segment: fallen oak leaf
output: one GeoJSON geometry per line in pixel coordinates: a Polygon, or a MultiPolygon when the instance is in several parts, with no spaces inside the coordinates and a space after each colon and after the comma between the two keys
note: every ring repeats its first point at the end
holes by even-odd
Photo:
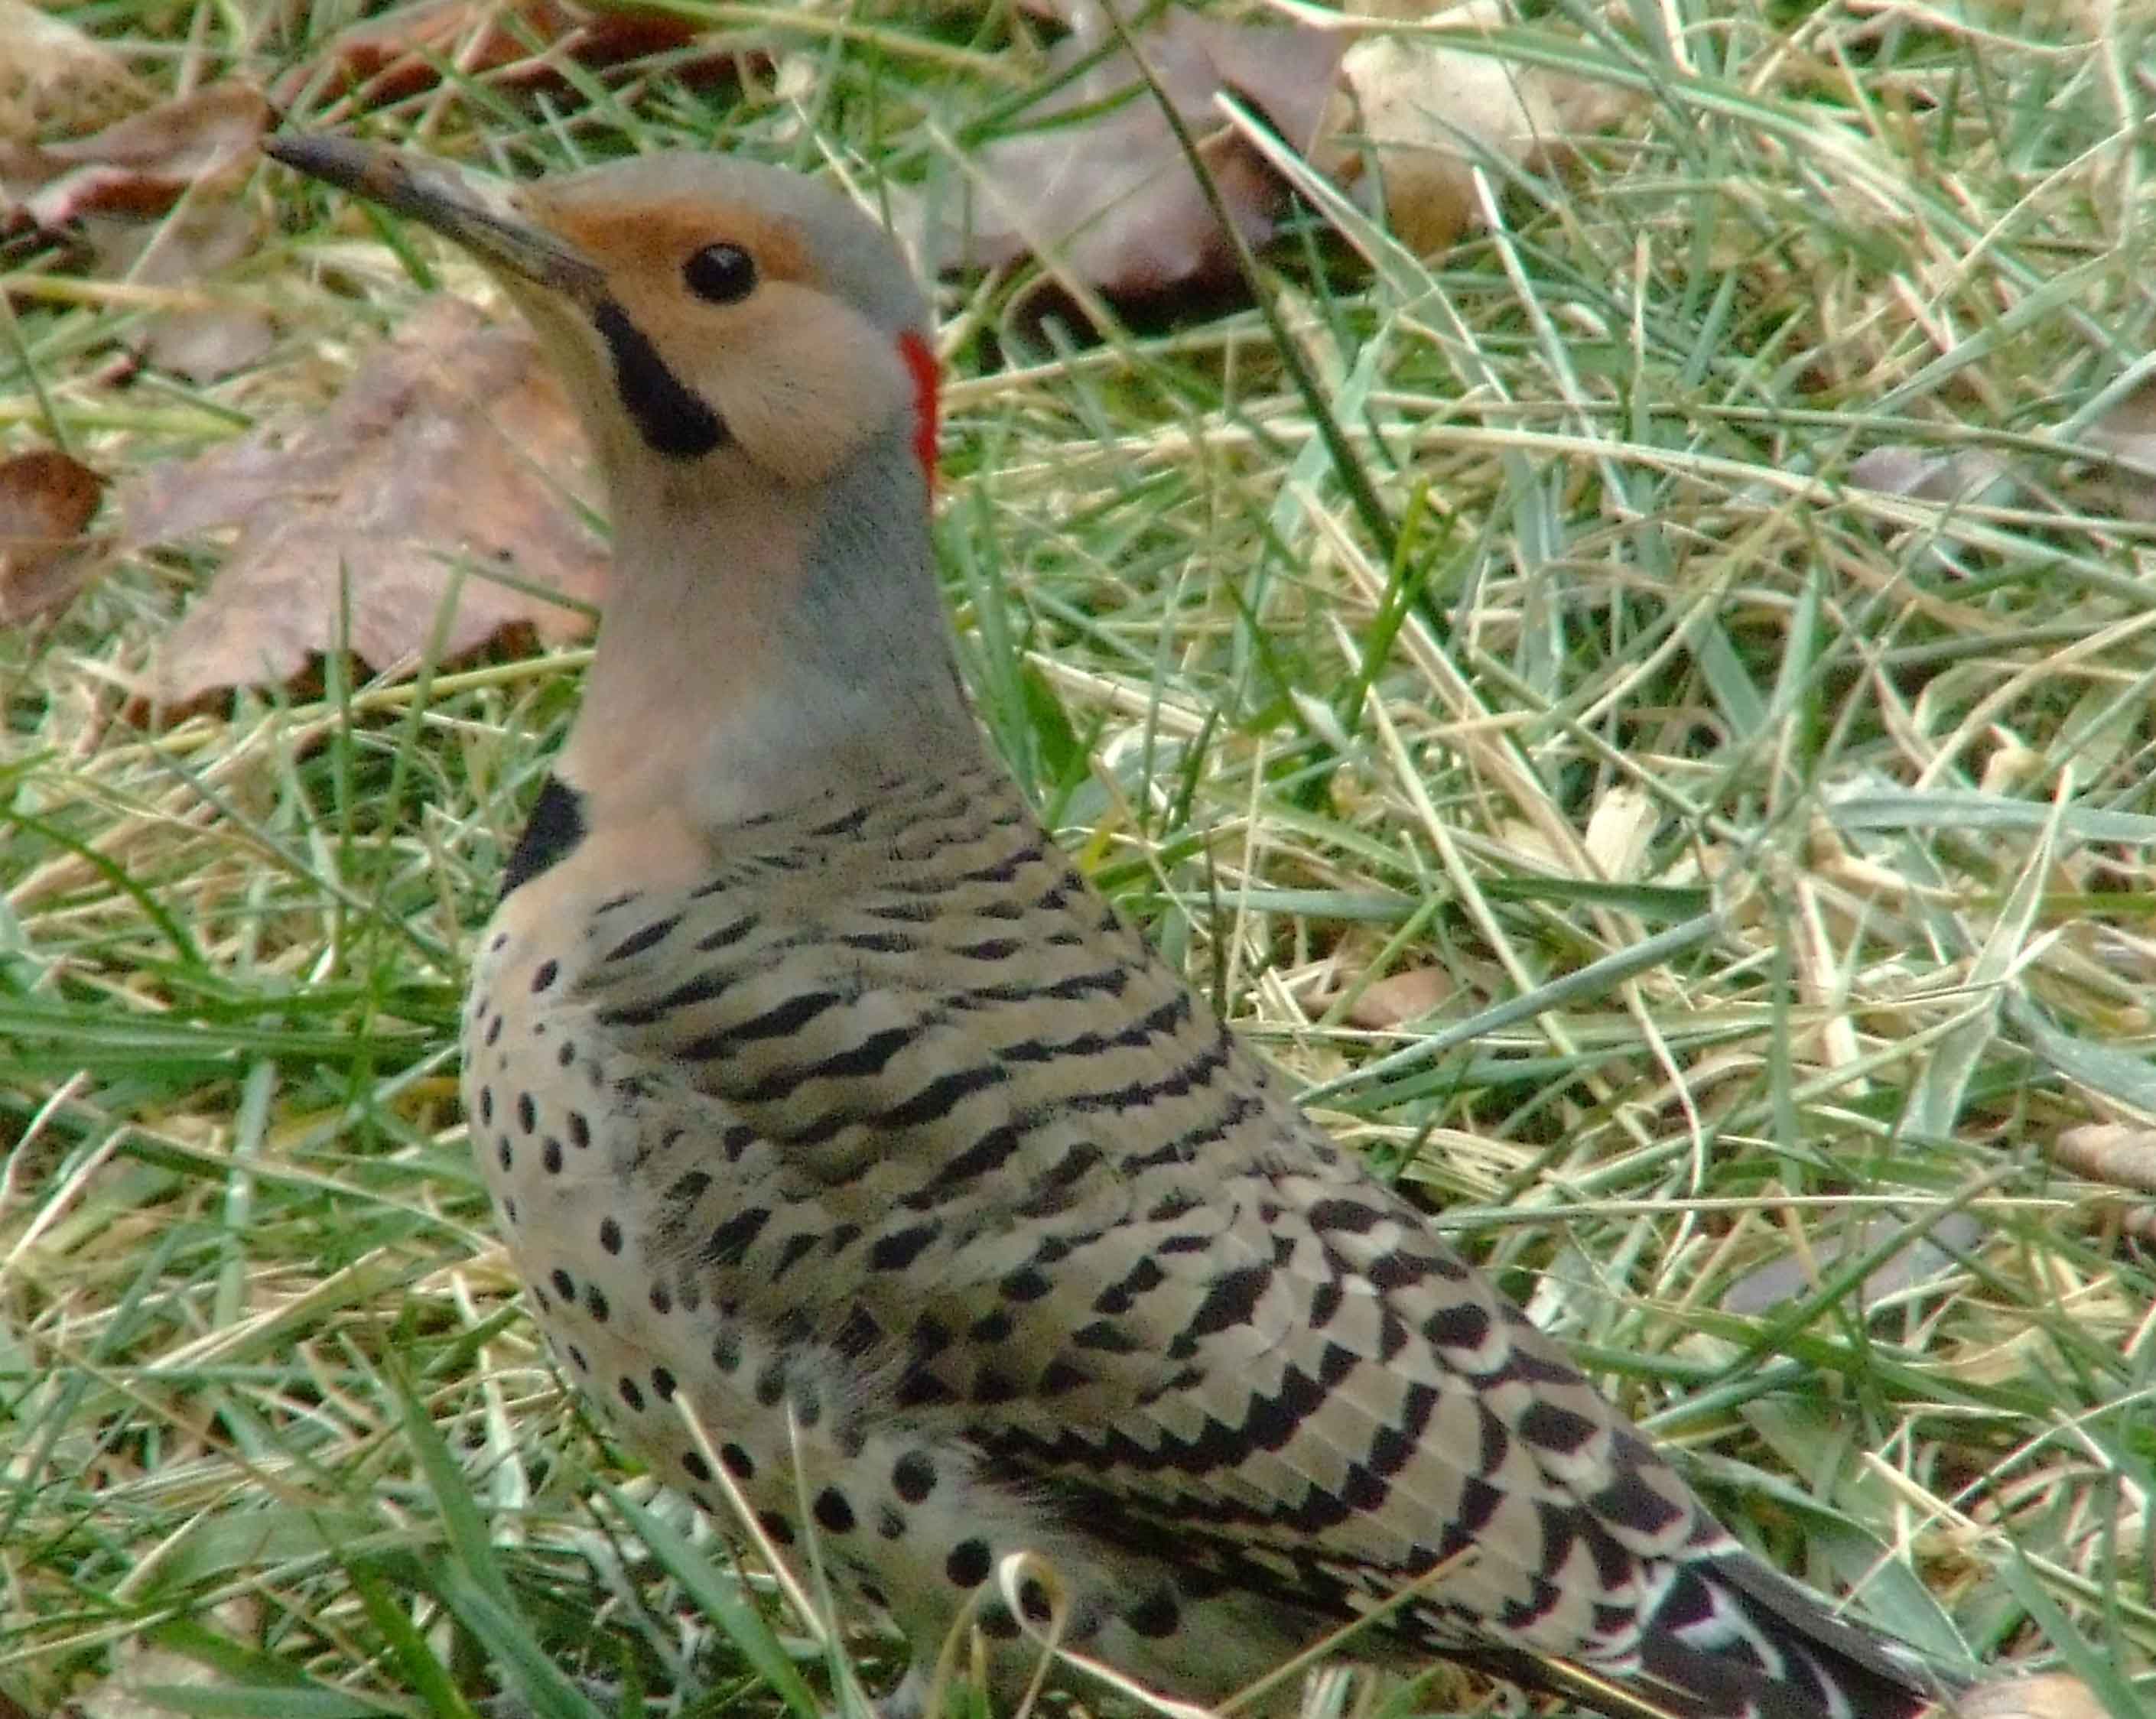
{"type": "MultiPolygon", "coordinates": [[[[1216,287],[1237,277],[1235,253],[1127,44],[1104,51],[1101,27],[1081,12],[1077,32],[1050,49],[1043,81],[1056,85],[1021,117],[1034,128],[983,144],[972,163],[981,183],[961,218],[943,209],[928,212],[918,247],[935,271],[996,268],[1043,247],[1084,284],[1115,298],[1136,299],[1216,287]]],[[[1323,118],[1342,42],[1336,33],[1296,24],[1261,28],[1172,10],[1133,36],[1137,48],[1198,145],[1235,226],[1253,247],[1269,241],[1290,203],[1290,188],[1240,133],[1220,124],[1214,98],[1223,92],[1240,95],[1299,151],[1311,143],[1323,118]]]]}
{"type": "MultiPolygon", "coordinates": [[[[2097,457],[2073,461],[2061,475],[2056,493],[2066,505],[2087,514],[2140,522],[2156,521],[2156,378],[2144,377],[2077,431],[2068,446],[2097,457]]],[[[1956,448],[1943,452],[1899,442],[1874,447],[1851,462],[1846,476],[1852,485],[1873,491],[1944,504],[1998,507],[2027,505],[2031,483],[2016,464],[1984,447],[1956,448]]]]}
{"type": "Polygon", "coordinates": [[[324,57],[292,68],[273,85],[272,97],[280,109],[323,89],[361,109],[393,102],[434,87],[446,66],[455,66],[463,78],[500,85],[565,85],[561,63],[595,69],[688,45],[698,33],[689,19],[659,7],[578,5],[569,0],[423,0],[355,24],[334,36],[324,57]]]}
{"type": "Polygon", "coordinates": [[[2079,488],[2085,506],[2115,517],[2143,522],[2156,521],[2156,381],[2145,377],[2082,433],[2082,444],[2109,458],[2108,469],[2079,488]]]}
{"type": "Polygon", "coordinates": [[[1966,1211],[1947,1213],[1922,1229],[1907,1218],[1891,1215],[1842,1226],[1808,1239],[1808,1254],[1783,1255],[1746,1272],[1725,1291],[1719,1303],[1724,1312],[1758,1317],[1817,1291],[1831,1267],[1848,1256],[1866,1255],[1905,1232],[1910,1239],[1868,1274],[1855,1294],[1855,1305],[1862,1310],[1936,1280],[1958,1266],[1959,1257],[1979,1247],[1987,1233],[1983,1223],[1966,1211]]]}
{"type": "MultiPolygon", "coordinates": [[[[1363,987],[1348,1003],[1342,1017],[1348,1024],[1369,1030],[1389,1030],[1434,1013],[1460,989],[1450,973],[1440,967],[1430,967],[1405,969],[1376,980],[1363,987]]],[[[1353,987],[1342,984],[1311,997],[1306,1006],[1313,1018],[1322,1019],[1353,987]]]]}
{"type": "Polygon", "coordinates": [[[2051,1673],[2025,1677],[2008,1675],[1985,1681],[1956,1695],[1950,1706],[1941,1711],[1940,1719],[2106,1719],[2106,1711],[2087,1685],[2066,1674],[2051,1673]]]}
{"type": "Polygon", "coordinates": [[[1848,469],[1848,480],[1852,485],[1877,493],[1902,495],[1925,501],[1999,506],[2016,505],[2019,486],[2007,463],[1984,449],[1965,449],[1939,454],[1911,444],[1883,444],[1856,458],[1848,469]]]}
{"type": "Polygon", "coordinates": [[[43,449],[0,461],[0,623],[14,624],[65,605],[105,564],[106,545],[83,535],[97,509],[104,480],[95,471],[59,450],[43,449]]]}
{"type": "Polygon", "coordinates": [[[22,144],[49,133],[74,134],[108,124],[151,103],[151,93],[110,48],[85,35],[73,25],[21,0],[0,0],[0,141],[22,144]]]}
{"type": "Polygon", "coordinates": [[[1448,44],[1435,24],[1478,34],[1510,22],[1500,0],[1466,0],[1466,3],[1435,10],[1414,33],[1373,33],[1347,50],[1339,69],[1348,98],[1336,105],[1327,136],[1356,165],[1373,164],[1390,227],[1402,242],[1424,257],[1442,250],[1481,218],[1475,175],[1478,158],[1486,154],[1534,168],[1558,165],[1568,152],[1570,139],[1606,126],[1633,99],[1612,86],[1521,65],[1448,44]]]}
{"type": "MultiPolygon", "coordinates": [[[[414,662],[430,645],[459,564],[497,569],[518,582],[592,605],[603,588],[605,552],[561,485],[590,491],[587,451],[565,399],[527,335],[492,328],[463,300],[436,299],[369,361],[320,418],[285,432],[267,428],[195,459],[151,466],[125,484],[119,498],[123,545],[136,550],[236,524],[239,531],[221,572],[160,649],[150,691],[162,706],[184,706],[220,688],[289,681],[316,656],[345,645],[381,673],[414,662]],[[350,637],[337,636],[348,590],[350,637]]],[[[445,658],[461,656],[518,629],[557,641],[588,630],[584,613],[498,579],[468,573],[440,643],[445,658]]]]}
{"type": "Polygon", "coordinates": [[[2117,1124],[2088,1124],[2064,1130],[2052,1141],[2049,1153],[2054,1162],[2071,1173],[2097,1183],[2156,1194],[2156,1129],[2117,1124]]]}
{"type": "Polygon", "coordinates": [[[5,187],[9,205],[43,230],[56,230],[89,212],[146,217],[163,214],[188,190],[214,189],[252,171],[271,113],[259,92],[246,84],[224,81],[135,115],[86,137],[39,146],[18,146],[0,151],[0,187],[5,187]]]}
{"type": "MultiPolygon", "coordinates": [[[[186,287],[237,264],[254,251],[263,232],[259,213],[236,202],[195,200],[156,224],[100,215],[85,216],[81,224],[102,278],[126,280],[137,287],[186,287]]],[[[235,300],[159,311],[143,319],[131,343],[142,362],[201,384],[259,362],[275,343],[275,324],[269,311],[261,305],[235,300]]]]}

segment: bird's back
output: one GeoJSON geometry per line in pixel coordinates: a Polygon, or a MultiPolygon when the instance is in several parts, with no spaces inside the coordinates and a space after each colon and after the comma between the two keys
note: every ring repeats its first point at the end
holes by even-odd
{"type": "Polygon", "coordinates": [[[954,778],[891,781],[866,802],[825,796],[712,835],[701,872],[660,887],[615,888],[602,850],[573,850],[506,898],[474,985],[466,1080],[481,1155],[556,1342],[649,1460],[716,1506],[713,1459],[782,1539],[803,1533],[798,1497],[849,1583],[929,1642],[1006,1553],[1042,1550],[1070,1581],[1082,1642],[1170,1689],[1216,1701],[1257,1669],[1419,1582],[1421,1596],[1374,1628],[1363,1650],[1404,1664],[1444,1651],[1629,1712],[1904,1715],[1920,1707],[1921,1678],[1736,1548],[1666,1465],[1514,1306],[1459,1260],[1415,1209],[1317,1131],[1259,1061],[1049,844],[1007,777],[988,764],[954,778]]]}

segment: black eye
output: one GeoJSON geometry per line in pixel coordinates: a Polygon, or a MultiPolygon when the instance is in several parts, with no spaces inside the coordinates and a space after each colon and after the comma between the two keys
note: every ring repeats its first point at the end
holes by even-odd
{"type": "Polygon", "coordinates": [[[692,254],[683,266],[683,277],[690,290],[707,301],[721,304],[736,302],[746,297],[757,285],[756,264],[747,252],[737,245],[722,242],[708,245],[692,254]]]}

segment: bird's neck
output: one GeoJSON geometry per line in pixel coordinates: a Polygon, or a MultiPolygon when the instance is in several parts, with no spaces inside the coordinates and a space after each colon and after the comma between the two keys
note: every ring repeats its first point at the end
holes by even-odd
{"type": "Polygon", "coordinates": [[[610,473],[616,567],[581,716],[560,763],[564,779],[587,795],[609,800],[624,819],[668,811],[705,834],[832,792],[867,798],[893,777],[921,771],[938,775],[978,762],[982,741],[959,688],[933,566],[925,485],[908,449],[872,447],[815,487],[790,486],[767,477],[737,453],[688,464],[644,460],[610,473]]]}

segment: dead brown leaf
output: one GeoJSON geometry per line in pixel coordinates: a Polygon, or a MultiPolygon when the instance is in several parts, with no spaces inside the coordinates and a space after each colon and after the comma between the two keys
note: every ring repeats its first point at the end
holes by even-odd
{"type": "MultiPolygon", "coordinates": [[[[994,268],[1038,249],[1058,257],[1083,284],[1113,297],[1137,298],[1215,287],[1235,277],[1235,255],[1163,113],[1127,49],[1116,47],[1030,108],[1021,119],[1042,129],[994,140],[980,149],[974,163],[979,178],[963,220],[942,218],[921,239],[921,251],[936,269],[994,268]]],[[[1195,136],[1237,229],[1254,246],[1268,241],[1288,205],[1288,189],[1246,140],[1219,121],[1214,96],[1230,92],[1255,108],[1298,151],[1312,144],[1324,115],[1342,44],[1337,34],[1299,26],[1260,28],[1171,9],[1136,38],[1169,100],[1195,136]]],[[[1096,18],[1079,13],[1080,29],[1050,51],[1044,82],[1071,72],[1108,40],[1096,18]]]]}
{"type": "Polygon", "coordinates": [[[405,6],[354,25],[335,36],[322,57],[292,69],[272,87],[272,99],[282,108],[326,90],[360,109],[394,101],[435,86],[445,65],[501,88],[561,84],[563,63],[593,69],[687,45],[698,33],[691,22],[664,8],[583,5],[570,0],[431,0],[431,3],[405,6]]]}
{"type": "MultiPolygon", "coordinates": [[[[598,600],[606,565],[603,549],[560,485],[592,493],[586,449],[567,402],[527,334],[491,328],[463,300],[433,300],[317,418],[293,428],[263,430],[197,459],[151,467],[124,485],[119,500],[124,545],[136,550],[236,524],[239,531],[221,572],[160,652],[151,694],[162,706],[184,706],[219,688],[285,681],[336,644],[342,590],[349,589],[351,649],[379,671],[414,662],[432,640],[458,562],[589,603],[598,600]]],[[[580,635],[588,624],[576,611],[474,572],[465,578],[441,647],[447,658],[465,654],[511,629],[530,628],[548,639],[580,635]]]]}
{"type": "Polygon", "coordinates": [[[1911,444],[1886,444],[1870,449],[1851,463],[1847,478],[1852,485],[1879,493],[1904,495],[1921,500],[1990,505],[2012,505],[2017,499],[2020,485],[2005,461],[1986,449],[1969,449],[1939,454],[1911,444]]]}
{"type": "MultiPolygon", "coordinates": [[[[1436,967],[1399,971],[1368,985],[1348,1005],[1342,1018],[1348,1024],[1370,1030],[1386,1030],[1430,1014],[1452,997],[1458,988],[1449,972],[1436,967]]],[[[1312,998],[1308,1006],[1314,1016],[1323,1016],[1347,988],[1342,987],[1312,998]]]]}
{"type": "MultiPolygon", "coordinates": [[[[2062,473],[2055,495],[2067,505],[2092,516],[2156,523],[2156,374],[2143,378],[2080,431],[2077,446],[2102,458],[2076,462],[2062,473]]],[[[2029,505],[2031,485],[2008,459],[1984,448],[1969,448],[1940,453],[1912,444],[1887,444],[1869,450],[1850,464],[1848,480],[1861,488],[1929,501],[1996,506],[2029,505]]]]}
{"type": "MultiPolygon", "coordinates": [[[[1610,123],[1632,99],[1611,85],[1565,76],[1445,44],[1441,34],[1373,34],[1348,50],[1339,69],[1352,100],[1336,108],[1333,121],[1352,161],[1374,164],[1391,228],[1402,242],[1424,256],[1443,249],[1481,218],[1473,173],[1484,153],[1539,169],[1559,166],[1568,157],[1573,140],[1610,123]]],[[[1470,0],[1434,14],[1430,21],[1477,33],[1508,21],[1499,0],[1470,0]]]]}
{"type": "Polygon", "coordinates": [[[2117,1124],[2092,1124],[2063,1130],[2053,1142],[2050,1156],[2061,1167],[2091,1181],[2156,1194],[2156,1130],[2117,1124]]]}
{"type": "Polygon", "coordinates": [[[89,213],[152,217],[162,214],[186,192],[218,189],[251,172],[271,115],[259,90],[242,83],[226,81],[141,112],[85,138],[41,146],[19,146],[0,151],[0,184],[13,208],[42,229],[54,230],[89,213]]]}
{"type": "Polygon", "coordinates": [[[1943,1719],[2105,1719],[2106,1711],[2085,1684],[2063,1673],[2025,1677],[2005,1677],[1983,1683],[1956,1696],[1943,1719]]]}
{"type": "MultiPolygon", "coordinates": [[[[195,201],[157,224],[99,215],[85,216],[81,223],[101,278],[126,279],[141,286],[188,287],[214,276],[253,253],[261,237],[264,225],[259,213],[234,201],[195,201]]],[[[254,364],[267,354],[275,339],[275,323],[266,308],[228,300],[160,312],[144,320],[134,347],[143,362],[202,384],[254,364]]]]}
{"type": "Polygon", "coordinates": [[[2115,462],[2087,486],[2084,505],[2114,517],[2156,523],[2156,376],[2151,376],[2110,408],[2097,423],[2083,432],[2082,442],[2115,462]]]}
{"type": "MultiPolygon", "coordinates": [[[[215,1666],[162,1645],[132,1639],[116,1644],[110,1671],[74,1695],[63,1719],[157,1719],[173,1711],[167,1691],[179,1688],[214,1693],[230,1686],[215,1666]]],[[[261,1628],[262,1602],[249,1596],[219,1604],[210,1614],[214,1627],[235,1645],[259,1636],[261,1628]]]]}
{"type": "Polygon", "coordinates": [[[1720,1303],[1725,1312],[1758,1316],[1816,1291],[1832,1266],[1845,1258],[1866,1253],[1902,1233],[1909,1234],[1908,1244],[1891,1255],[1864,1280],[1855,1300],[1864,1309],[1940,1277],[1958,1266],[1958,1257],[1980,1246],[1987,1233],[1984,1224],[1968,1212],[1953,1212],[1938,1219],[1919,1234],[1910,1219],[1883,1216],[1810,1236],[1808,1253],[1782,1255],[1743,1275],[1724,1292],[1720,1303]]]}
{"type": "Polygon", "coordinates": [[[104,481],[98,474],[64,453],[46,449],[0,460],[0,623],[14,624],[64,605],[103,565],[105,546],[84,535],[97,508],[104,481]]]}
{"type": "Polygon", "coordinates": [[[0,0],[0,143],[21,144],[49,134],[78,134],[105,125],[150,103],[150,93],[110,49],[82,34],[74,26],[21,0],[0,0]]]}

